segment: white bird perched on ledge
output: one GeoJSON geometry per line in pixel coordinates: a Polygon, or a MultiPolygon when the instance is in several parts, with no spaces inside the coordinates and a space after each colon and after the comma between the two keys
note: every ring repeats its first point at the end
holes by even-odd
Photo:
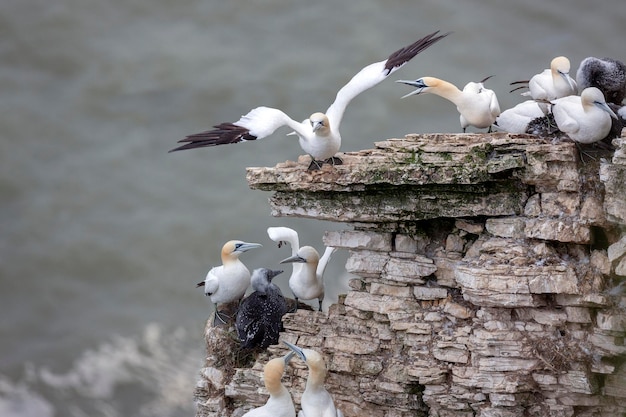
{"type": "MultiPolygon", "coordinates": [[[[569,75],[570,67],[570,62],[568,58],[564,56],[559,56],[552,59],[549,70],[548,68],[530,78],[530,81],[518,81],[511,83],[511,85],[520,84],[528,84],[529,91],[522,93],[523,96],[530,96],[532,99],[540,101],[547,101],[578,94],[578,88],[575,80],[569,75]]],[[[541,103],[540,105],[545,114],[548,110],[548,105],[541,103]]],[[[513,90],[513,91],[526,86],[524,85],[513,90]]]]}
{"type": "Polygon", "coordinates": [[[341,145],[341,139],[339,128],[345,108],[354,97],[381,82],[418,54],[448,34],[439,35],[437,31],[393,53],[385,60],[367,66],[359,72],[338,92],[334,101],[325,113],[314,113],[302,122],[297,122],[280,110],[268,107],[257,107],[233,123],[222,123],[214,126],[215,129],[191,135],[178,142],[186,143],[170,151],[198,148],[261,139],[271,135],[280,127],[287,126],[294,130],[299,139],[299,143],[303,150],[313,158],[308,170],[320,169],[324,162],[335,165],[343,162],[335,156],[341,145]]]}
{"type": "Polygon", "coordinates": [[[217,308],[217,304],[222,303],[227,303],[241,299],[245,293],[250,284],[250,273],[247,267],[239,260],[239,256],[243,253],[251,249],[263,246],[257,243],[249,243],[237,240],[231,240],[224,244],[221,251],[221,255],[222,265],[210,269],[204,281],[198,283],[197,287],[204,287],[205,295],[209,296],[215,307],[215,315],[222,323],[226,323],[217,308]]]}
{"type": "Polygon", "coordinates": [[[527,133],[530,124],[534,119],[545,117],[545,115],[538,103],[534,100],[527,100],[509,109],[502,112],[496,119],[494,126],[498,129],[510,133],[520,134],[527,133]]]}
{"type": "Polygon", "coordinates": [[[552,112],[558,128],[573,140],[579,143],[588,144],[603,140],[609,133],[612,125],[611,118],[617,119],[618,117],[607,104],[601,91],[594,87],[584,89],[580,96],[571,96],[565,97],[552,101],[552,112]]]}
{"type": "Polygon", "coordinates": [[[241,417],[296,417],[295,407],[290,394],[281,381],[285,368],[295,353],[291,352],[283,357],[275,358],[267,362],[264,368],[263,375],[264,385],[269,393],[269,397],[265,405],[251,410],[241,417]]]}
{"type": "Polygon", "coordinates": [[[320,353],[314,350],[302,348],[288,342],[284,342],[298,357],[304,361],[309,370],[309,374],[307,378],[305,390],[302,395],[301,400],[301,404],[302,410],[298,413],[298,417],[344,417],[343,413],[337,409],[331,396],[325,388],[324,384],[327,372],[325,361],[320,353]]]}
{"type": "Polygon", "coordinates": [[[324,296],[324,280],[323,275],[329,260],[336,248],[327,246],[321,259],[317,250],[310,246],[299,247],[299,238],[297,232],[291,228],[283,227],[270,227],[266,230],[270,238],[279,244],[279,248],[285,242],[290,244],[292,251],[292,256],[281,261],[280,263],[293,263],[293,268],[292,273],[289,279],[289,286],[293,294],[296,301],[296,310],[299,300],[309,300],[317,298],[319,302],[319,311],[322,311],[322,304],[324,296]]]}
{"type": "Polygon", "coordinates": [[[461,92],[454,84],[434,77],[423,77],[414,81],[406,80],[399,80],[395,82],[406,84],[418,88],[402,97],[403,98],[424,93],[430,93],[443,97],[456,105],[460,115],[460,122],[464,133],[469,125],[479,128],[489,128],[488,131],[491,131],[491,126],[494,122],[500,113],[500,109],[498,101],[494,91],[490,89],[485,88],[483,83],[492,76],[490,76],[479,82],[471,82],[467,83],[461,92]]]}

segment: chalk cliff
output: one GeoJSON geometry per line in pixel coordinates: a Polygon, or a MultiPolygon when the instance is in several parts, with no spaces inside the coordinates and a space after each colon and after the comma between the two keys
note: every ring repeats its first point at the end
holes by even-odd
{"type": "MultiPolygon", "coordinates": [[[[614,139],[615,151],[587,151],[583,156],[572,142],[553,143],[533,136],[497,133],[409,135],[376,143],[375,148],[342,155],[344,165],[307,173],[308,157],[267,168],[247,168],[249,187],[273,192],[269,200],[272,216],[298,216],[346,223],[347,230],[325,233],[325,244],[350,251],[346,268],[352,275],[350,291],[324,313],[304,309],[285,316],[282,339],[324,352],[330,372],[326,384],[346,417],[471,416],[623,416],[626,412],[626,288],[619,286],[626,278],[626,138],[614,139]]],[[[240,354],[229,330],[208,326],[206,330],[207,358],[196,390],[197,416],[242,416],[248,404],[261,405],[266,399],[260,372],[266,360],[286,352],[280,344],[257,356],[240,354]]],[[[295,359],[283,379],[298,405],[307,373],[303,364],[295,359]]]]}

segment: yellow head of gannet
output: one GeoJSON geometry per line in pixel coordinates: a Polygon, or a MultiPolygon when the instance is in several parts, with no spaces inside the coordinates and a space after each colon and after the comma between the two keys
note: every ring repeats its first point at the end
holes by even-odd
{"type": "Polygon", "coordinates": [[[248,411],[243,417],[296,417],[295,408],[291,396],[281,381],[285,369],[290,360],[293,356],[295,352],[291,352],[283,357],[275,358],[267,362],[264,368],[263,375],[264,385],[269,393],[269,397],[265,405],[248,411]]]}

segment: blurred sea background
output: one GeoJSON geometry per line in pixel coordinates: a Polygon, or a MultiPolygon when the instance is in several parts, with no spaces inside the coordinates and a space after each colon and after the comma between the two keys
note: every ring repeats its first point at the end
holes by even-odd
{"type": "MultiPolygon", "coordinates": [[[[258,105],[278,107],[299,121],[328,107],[338,89],[363,67],[436,30],[455,32],[422,53],[389,79],[356,98],[347,109],[342,125],[343,151],[371,148],[376,141],[418,132],[460,132],[459,117],[453,104],[431,94],[400,100],[411,88],[392,81],[433,75],[462,86],[495,74],[486,84],[497,92],[502,110],[524,100],[518,93],[509,94],[509,83],[539,73],[559,54],[570,57],[573,76],[580,61],[587,56],[626,59],[626,8],[621,0],[578,1],[387,1],[187,0],[179,1],[5,0],[0,5],[0,411],[2,417],[193,416],[193,391],[204,356],[203,327],[211,312],[210,301],[194,286],[219,259],[222,243],[234,238],[265,245],[241,256],[250,269],[263,266],[277,268],[291,250],[277,248],[264,231],[269,226],[289,226],[300,232],[300,240],[321,250],[323,231],[342,229],[342,225],[305,219],[271,218],[267,193],[247,189],[245,166],[269,166],[299,157],[301,150],[285,128],[263,141],[167,154],[178,139],[240,116],[258,105]]],[[[346,289],[345,253],[337,252],[326,271],[327,305],[346,289]]],[[[290,266],[276,280],[288,296],[290,266]]]]}

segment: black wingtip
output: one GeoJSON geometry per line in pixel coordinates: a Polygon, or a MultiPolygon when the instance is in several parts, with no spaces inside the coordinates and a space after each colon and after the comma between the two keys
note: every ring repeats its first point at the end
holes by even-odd
{"type": "Polygon", "coordinates": [[[398,50],[391,54],[386,61],[385,68],[388,74],[395,68],[399,68],[418,54],[440,40],[454,32],[447,32],[439,36],[439,30],[438,30],[420,39],[412,44],[398,50]]]}

